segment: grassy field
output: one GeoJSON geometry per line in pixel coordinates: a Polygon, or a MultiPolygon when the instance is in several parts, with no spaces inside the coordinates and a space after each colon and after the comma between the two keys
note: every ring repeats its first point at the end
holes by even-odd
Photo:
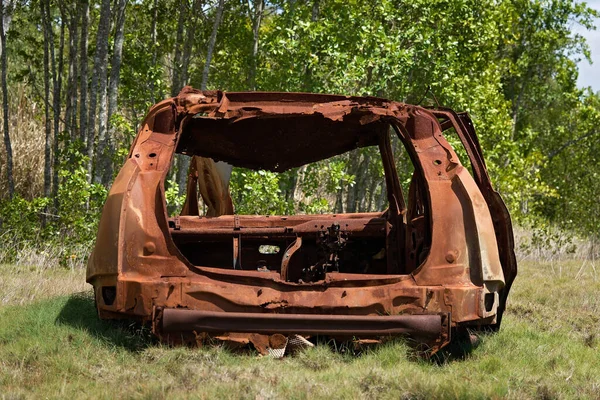
{"type": "Polygon", "coordinates": [[[273,398],[514,398],[583,398],[600,399],[600,265],[571,261],[556,263],[522,262],[501,333],[483,336],[480,345],[464,359],[447,359],[437,362],[415,360],[402,342],[388,343],[359,356],[334,352],[329,346],[321,345],[293,357],[277,360],[252,354],[233,354],[221,348],[188,349],[163,347],[149,338],[147,332],[135,332],[127,326],[97,321],[90,290],[84,283],[84,270],[23,268],[7,265],[0,266],[0,398],[226,398],[268,399],[273,398]]]}

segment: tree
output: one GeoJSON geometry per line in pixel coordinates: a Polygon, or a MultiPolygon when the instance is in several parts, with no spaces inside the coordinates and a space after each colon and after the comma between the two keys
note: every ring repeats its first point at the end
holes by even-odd
{"type": "MultiPolygon", "coordinates": [[[[150,33],[151,42],[152,66],[156,66],[158,54],[157,37],[157,23],[159,7],[158,6],[158,0],[154,0],[152,4],[152,16],[151,35],[150,33]]],[[[149,83],[150,85],[151,99],[151,103],[156,103],[155,86],[155,80],[151,78],[149,83]]]]}
{"type": "Polygon", "coordinates": [[[107,69],[108,37],[110,30],[110,0],[102,0],[100,12],[100,18],[96,40],[96,53],[94,59],[94,73],[92,77],[92,82],[90,94],[90,102],[88,114],[88,173],[92,182],[100,182],[102,172],[95,162],[99,158],[106,157],[105,151],[105,140],[107,121],[107,69]],[[98,103],[98,149],[94,155],[94,144],[96,137],[96,107],[98,103]]]}
{"type": "Polygon", "coordinates": [[[40,1],[40,10],[41,22],[44,38],[44,57],[43,61],[44,81],[44,109],[45,131],[44,169],[44,196],[49,198],[51,194],[52,152],[52,132],[50,112],[50,76],[49,57],[50,48],[54,46],[51,42],[52,33],[51,32],[52,27],[50,21],[48,0],[40,1]]]}
{"type": "Polygon", "coordinates": [[[249,73],[249,86],[248,84],[250,90],[256,90],[256,74],[258,62],[259,34],[259,32],[263,15],[264,5],[264,0],[254,0],[254,5],[252,10],[248,9],[248,13],[251,19],[252,23],[253,38],[252,45],[252,55],[249,73]]]}
{"type": "MultiPolygon", "coordinates": [[[[2,162],[0,208],[15,191],[29,199],[46,196],[66,202],[55,206],[57,214],[71,203],[65,192],[86,200],[82,209],[93,209],[94,196],[110,185],[114,167],[120,165],[149,106],[189,84],[201,89],[297,91],[377,96],[430,106],[443,105],[472,114],[492,180],[508,204],[517,224],[552,224],[583,233],[598,232],[597,209],[590,199],[597,199],[598,115],[598,95],[576,87],[577,60],[589,56],[589,49],[581,37],[572,33],[573,23],[592,29],[596,12],[573,0],[532,1],[526,0],[447,1],[442,5],[422,0],[399,3],[393,0],[346,2],[341,0],[273,1],[177,0],[40,0],[32,2],[4,1],[1,32],[4,152],[7,162],[2,162]],[[84,183],[79,167],[83,162],[88,175],[84,183]],[[75,181],[81,197],[73,195],[75,181]]],[[[386,196],[378,157],[374,149],[361,149],[349,154],[277,174],[239,169],[233,172],[232,186],[239,201],[250,202],[238,210],[265,210],[271,207],[278,212],[310,212],[372,210],[385,206],[386,196]],[[260,199],[248,195],[245,188],[261,193],[260,199]]],[[[175,180],[183,192],[187,169],[186,157],[176,157],[167,180],[175,180]]],[[[410,182],[410,161],[398,163],[403,186],[410,182]]],[[[468,161],[451,129],[445,132],[464,164],[468,161]]]]}
{"type": "Polygon", "coordinates": [[[199,18],[201,13],[202,1],[200,0],[194,0],[191,13],[188,18],[189,22],[186,32],[186,36],[183,48],[181,63],[181,73],[179,85],[180,89],[188,84],[189,76],[189,67],[193,49],[196,33],[196,28],[199,23],[199,18]]]}
{"type": "MultiPolygon", "coordinates": [[[[181,69],[177,75],[179,82],[175,83],[175,77],[173,82],[178,86],[177,93],[188,83],[189,69],[190,60],[196,31],[196,27],[201,10],[202,2],[199,0],[194,0],[191,15],[189,15],[187,19],[189,23],[186,30],[186,36],[181,55],[181,69]]],[[[186,187],[188,168],[189,170],[190,161],[189,157],[179,156],[177,159],[177,182],[179,186],[179,194],[182,195],[186,187]]]]}
{"type": "Polygon", "coordinates": [[[69,132],[71,141],[76,141],[79,137],[77,130],[77,121],[78,93],[77,89],[78,85],[77,81],[79,71],[77,65],[78,56],[77,47],[79,43],[79,32],[77,4],[73,8],[68,2],[60,1],[59,3],[61,18],[67,26],[69,40],[68,47],[68,70],[66,94],[65,117],[65,130],[69,132]]]}
{"type": "Polygon", "coordinates": [[[171,96],[173,97],[177,95],[181,89],[181,74],[183,35],[184,35],[185,21],[187,16],[187,0],[179,0],[178,4],[179,6],[179,11],[176,35],[174,56],[173,61],[172,73],[171,96]]]}
{"type": "MultiPolygon", "coordinates": [[[[79,4],[79,18],[81,22],[80,60],[79,68],[80,68],[80,141],[85,144],[85,150],[89,157],[91,151],[90,148],[93,148],[93,139],[90,143],[88,132],[88,69],[88,34],[89,12],[89,0],[82,0],[79,4]]],[[[88,171],[91,169],[88,165],[88,171]]]]}
{"type": "Polygon", "coordinates": [[[105,138],[104,148],[109,155],[100,158],[99,163],[99,170],[103,172],[101,183],[107,186],[112,178],[113,173],[112,168],[112,160],[110,155],[114,154],[114,145],[113,141],[116,134],[116,127],[112,119],[117,109],[118,85],[119,87],[120,74],[124,36],[125,12],[128,0],[118,0],[115,12],[115,36],[113,53],[111,65],[110,80],[108,92],[108,111],[107,118],[109,126],[108,134],[105,138]]]}
{"type": "MultiPolygon", "coordinates": [[[[64,54],[65,19],[61,18],[59,44],[58,61],[55,56],[53,35],[51,30],[49,37],[52,44],[51,51],[51,64],[53,88],[53,164],[52,168],[53,172],[52,181],[52,196],[54,200],[55,209],[58,208],[59,164],[59,150],[61,106],[62,78],[63,74],[64,54]]],[[[50,18],[50,6],[48,1],[45,6],[47,14],[50,18]]],[[[48,22],[52,21],[49,17],[48,22]]],[[[52,28],[52,23],[49,27],[52,28]]]]}
{"type": "Polygon", "coordinates": [[[4,143],[7,156],[6,167],[6,173],[8,185],[8,190],[9,198],[12,199],[14,194],[13,162],[12,149],[9,127],[9,114],[8,97],[7,74],[7,62],[6,33],[9,29],[11,18],[11,12],[14,5],[13,1],[4,2],[0,0],[0,35],[1,81],[3,97],[3,131],[4,143]]]}
{"type": "Polygon", "coordinates": [[[225,2],[224,0],[218,0],[218,4],[216,10],[211,35],[207,47],[206,59],[202,75],[202,79],[200,87],[201,90],[206,90],[208,82],[210,68],[213,54],[216,42],[218,30],[221,23],[225,2]]]}

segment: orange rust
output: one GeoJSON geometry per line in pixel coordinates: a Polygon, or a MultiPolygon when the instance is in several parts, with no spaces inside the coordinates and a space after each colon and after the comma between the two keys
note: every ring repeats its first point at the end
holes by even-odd
{"type": "Polygon", "coordinates": [[[96,245],[88,263],[87,280],[94,287],[100,318],[128,318],[152,322],[154,332],[165,340],[212,337],[241,344],[252,342],[263,351],[275,335],[289,335],[296,329],[306,336],[328,334],[334,337],[356,337],[368,341],[405,333],[436,350],[449,343],[451,329],[475,328],[498,329],[516,271],[512,228],[508,211],[490,181],[479,144],[468,115],[447,109],[428,109],[383,99],[300,93],[229,93],[185,88],[178,96],[154,105],[142,124],[128,158],[112,186],[100,221],[96,245]],[[280,216],[220,215],[232,212],[226,181],[216,176],[216,160],[236,166],[280,172],[365,146],[378,146],[384,167],[389,208],[381,213],[280,216]],[[167,217],[163,185],[176,152],[194,157],[188,184],[188,198],[181,216],[167,217]],[[416,168],[408,194],[402,193],[389,141],[390,126],[404,144],[416,168]],[[454,127],[468,155],[473,175],[463,166],[443,132],[454,127]],[[198,217],[196,184],[215,211],[206,217],[198,217]],[[258,254],[259,243],[280,247],[277,254],[258,254]]]}

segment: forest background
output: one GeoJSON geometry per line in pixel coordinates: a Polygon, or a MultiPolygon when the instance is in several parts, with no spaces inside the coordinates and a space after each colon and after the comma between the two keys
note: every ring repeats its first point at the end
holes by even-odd
{"type": "MultiPolygon", "coordinates": [[[[525,247],[564,252],[575,251],[576,237],[587,240],[586,257],[597,257],[600,225],[600,94],[577,86],[578,61],[592,59],[581,30],[592,30],[599,12],[573,0],[520,0],[372,1],[350,0],[1,0],[2,146],[0,153],[0,263],[17,263],[25,254],[45,252],[61,264],[83,263],[88,256],[108,188],[123,162],[142,119],[152,104],[178,93],[183,86],[231,91],[294,91],[376,96],[415,104],[444,106],[471,113],[493,182],[509,206],[514,222],[526,229],[525,247]]],[[[380,209],[383,205],[382,165],[368,148],[280,174],[234,168],[231,186],[237,213],[353,212],[380,209]]],[[[167,181],[167,200],[172,210],[180,206],[187,167],[184,158],[177,157],[167,181]]]]}

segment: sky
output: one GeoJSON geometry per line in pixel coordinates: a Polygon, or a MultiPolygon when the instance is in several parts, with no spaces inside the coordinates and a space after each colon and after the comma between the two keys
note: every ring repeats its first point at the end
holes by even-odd
{"type": "MultiPolygon", "coordinates": [[[[578,86],[583,87],[591,86],[595,92],[600,91],[600,17],[596,22],[597,30],[589,31],[579,25],[573,26],[573,31],[580,34],[585,37],[590,48],[593,64],[591,64],[586,60],[581,61],[579,64],[579,69],[578,86]]],[[[600,0],[589,0],[585,2],[589,5],[588,6],[599,11],[600,11],[600,0]]]]}

